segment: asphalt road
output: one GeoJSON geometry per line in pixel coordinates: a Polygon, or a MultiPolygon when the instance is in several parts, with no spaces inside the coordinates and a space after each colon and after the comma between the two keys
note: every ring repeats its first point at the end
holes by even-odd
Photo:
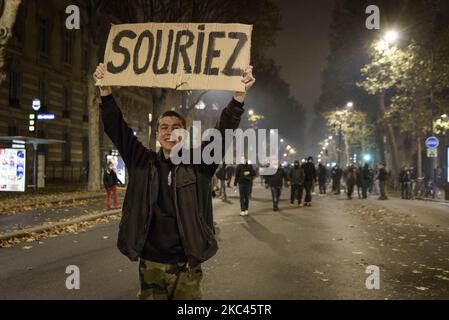
{"type": "MultiPolygon", "coordinates": [[[[202,266],[205,271],[203,289],[204,299],[449,299],[449,206],[438,203],[394,199],[382,202],[372,199],[365,201],[356,199],[349,201],[337,196],[315,197],[312,208],[289,208],[287,200],[282,201],[280,212],[272,212],[269,191],[256,186],[250,206],[250,216],[243,218],[239,216],[238,198],[231,197],[230,204],[215,200],[215,213],[220,249],[216,256],[202,266]],[[367,290],[365,283],[368,276],[365,269],[370,265],[378,266],[380,271],[380,290],[367,290]]],[[[10,248],[0,249],[0,299],[135,299],[138,288],[138,266],[120,254],[115,245],[116,241],[118,221],[107,224],[101,224],[85,232],[46,239],[41,243],[23,243],[10,248]],[[71,264],[80,268],[80,290],[69,290],[65,287],[66,269],[71,264]]],[[[287,198],[289,190],[285,188],[283,198],[287,198]]]]}

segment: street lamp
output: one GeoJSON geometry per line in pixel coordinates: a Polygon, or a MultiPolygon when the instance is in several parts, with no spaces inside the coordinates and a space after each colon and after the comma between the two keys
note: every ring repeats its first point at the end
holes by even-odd
{"type": "Polygon", "coordinates": [[[248,114],[251,116],[254,115],[254,111],[253,110],[249,110],[248,114]]]}
{"type": "Polygon", "coordinates": [[[387,32],[386,33],[384,37],[384,42],[385,40],[388,44],[392,44],[394,43],[398,40],[399,36],[399,33],[395,30],[391,30],[387,32]]]}

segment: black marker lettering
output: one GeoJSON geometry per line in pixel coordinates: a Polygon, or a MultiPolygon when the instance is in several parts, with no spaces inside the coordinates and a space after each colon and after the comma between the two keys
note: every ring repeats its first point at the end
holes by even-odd
{"type": "Polygon", "coordinates": [[[145,73],[147,71],[150,64],[152,55],[153,55],[154,43],[154,38],[152,33],[148,30],[147,30],[143,32],[142,32],[137,41],[134,51],[133,61],[133,65],[134,73],[137,75],[145,73]],[[141,68],[139,68],[139,55],[142,44],[142,43],[145,38],[149,39],[148,40],[148,49],[144,66],[141,68]]]}
{"type": "Polygon", "coordinates": [[[127,30],[121,30],[116,36],[113,41],[112,48],[112,50],[116,53],[123,54],[124,58],[123,64],[121,66],[117,66],[117,67],[113,65],[112,61],[107,62],[107,71],[110,73],[115,74],[119,73],[123,71],[129,66],[130,60],[130,53],[127,48],[121,46],[120,43],[122,39],[123,38],[127,38],[134,39],[138,36],[133,31],[127,30]]]}
{"type": "Polygon", "coordinates": [[[209,35],[209,40],[206,59],[204,74],[207,75],[218,75],[219,69],[217,68],[212,68],[212,63],[214,58],[219,57],[220,57],[220,50],[215,50],[215,39],[218,38],[224,38],[225,36],[225,32],[211,32],[209,35]]]}
{"type": "Polygon", "coordinates": [[[228,76],[240,76],[243,74],[243,70],[238,68],[233,68],[234,65],[242,49],[248,40],[248,36],[244,33],[238,32],[230,32],[227,36],[231,39],[238,39],[237,45],[236,46],[232,54],[226,64],[224,69],[222,73],[228,76]]]}
{"type": "Polygon", "coordinates": [[[174,31],[170,29],[169,33],[167,47],[167,51],[165,61],[163,66],[159,70],[158,66],[161,52],[162,40],[162,30],[158,30],[157,32],[157,36],[155,54],[153,62],[153,70],[154,74],[167,74],[168,72],[168,67],[170,60],[171,53],[174,33],[174,31]]]}
{"type": "Polygon", "coordinates": [[[187,49],[192,46],[194,38],[194,34],[188,30],[177,31],[175,46],[174,49],[174,53],[171,72],[173,74],[177,73],[178,64],[179,60],[179,54],[181,54],[184,66],[185,73],[192,74],[192,69],[189,58],[187,54],[187,49]],[[180,45],[181,38],[184,36],[189,37],[185,44],[180,45]]]}
{"type": "MultiPolygon", "coordinates": [[[[202,57],[204,42],[204,32],[199,32],[198,37],[197,47],[196,51],[195,60],[195,64],[194,73],[197,74],[201,74],[202,57]]],[[[203,31],[205,30],[205,25],[203,24],[198,27],[198,30],[203,31]]]]}

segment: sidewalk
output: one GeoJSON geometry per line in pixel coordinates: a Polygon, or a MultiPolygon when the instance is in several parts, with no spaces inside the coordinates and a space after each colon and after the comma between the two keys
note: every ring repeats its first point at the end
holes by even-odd
{"type": "Polygon", "coordinates": [[[47,206],[59,203],[62,205],[66,202],[72,202],[75,200],[79,200],[103,197],[105,196],[105,191],[93,192],[88,191],[86,185],[76,184],[52,184],[43,189],[39,189],[37,192],[29,191],[23,193],[13,192],[0,192],[0,215],[6,215],[13,214],[18,211],[28,211],[33,209],[33,207],[42,205],[47,206]]]}
{"type": "MultiPolygon", "coordinates": [[[[63,186],[59,185],[48,189],[43,192],[23,194],[3,194],[0,198],[0,240],[16,237],[22,237],[28,235],[33,232],[41,232],[57,226],[62,226],[96,219],[102,217],[116,214],[121,212],[121,209],[115,210],[106,210],[106,196],[105,192],[91,192],[87,191],[85,186],[75,186],[71,185],[63,186]]],[[[118,200],[120,206],[123,202],[126,188],[118,188],[118,200]]]]}

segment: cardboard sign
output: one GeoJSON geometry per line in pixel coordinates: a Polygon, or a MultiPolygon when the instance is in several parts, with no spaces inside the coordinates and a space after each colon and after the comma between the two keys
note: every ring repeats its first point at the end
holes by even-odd
{"type": "Polygon", "coordinates": [[[111,86],[132,86],[170,88],[180,90],[221,90],[244,91],[244,85],[241,81],[241,77],[245,68],[250,65],[250,57],[252,25],[234,24],[163,23],[162,23],[146,23],[142,24],[126,24],[112,26],[109,35],[105,51],[104,62],[106,69],[105,77],[96,85],[111,86]]]}

